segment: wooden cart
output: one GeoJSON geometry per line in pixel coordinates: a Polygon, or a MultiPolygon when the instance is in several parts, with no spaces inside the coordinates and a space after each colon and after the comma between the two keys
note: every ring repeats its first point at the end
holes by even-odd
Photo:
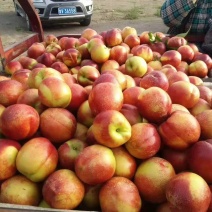
{"type": "Polygon", "coordinates": [[[29,36],[23,41],[16,44],[5,49],[3,47],[2,41],[0,36],[0,58],[3,69],[4,70],[6,64],[10,61],[14,59],[23,53],[34,43],[43,41],[44,37],[44,35],[42,25],[39,17],[35,10],[34,6],[32,5],[31,1],[27,0],[18,0],[20,4],[23,8],[28,16],[31,23],[33,34],[29,36]]]}
{"type": "MultiPolygon", "coordinates": [[[[22,41],[17,43],[16,44],[4,49],[2,41],[0,36],[0,61],[4,71],[6,64],[19,56],[27,50],[33,43],[38,42],[42,42],[44,39],[44,34],[41,21],[40,20],[39,16],[30,0],[18,0],[18,1],[26,13],[29,18],[33,33],[26,38],[22,41]]],[[[58,39],[64,36],[69,37],[75,37],[77,38],[81,36],[78,34],[68,34],[58,36],[57,35],[58,39]]]]}

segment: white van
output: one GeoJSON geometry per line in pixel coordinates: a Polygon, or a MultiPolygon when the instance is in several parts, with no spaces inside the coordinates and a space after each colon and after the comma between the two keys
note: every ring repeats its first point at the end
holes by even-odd
{"type": "MultiPolygon", "coordinates": [[[[74,22],[78,22],[83,26],[87,26],[90,24],[93,11],[93,0],[33,0],[33,4],[36,10],[40,17],[41,22],[44,23],[52,23],[50,22],[57,23],[65,22],[64,23],[74,22]]],[[[28,29],[30,30],[31,28],[28,17],[20,5],[17,0],[13,0],[14,2],[15,11],[17,15],[26,18],[27,24],[28,29]]]]}

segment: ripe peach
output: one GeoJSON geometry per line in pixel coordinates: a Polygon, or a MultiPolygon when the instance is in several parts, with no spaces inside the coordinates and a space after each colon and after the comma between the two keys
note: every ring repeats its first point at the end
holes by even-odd
{"type": "Polygon", "coordinates": [[[1,168],[0,177],[0,181],[6,180],[7,179],[15,175],[17,171],[16,166],[16,157],[21,147],[20,143],[14,140],[6,139],[0,139],[0,164],[1,168]]]}
{"type": "Polygon", "coordinates": [[[127,74],[133,77],[141,77],[145,75],[147,71],[148,67],[146,62],[143,58],[139,56],[134,56],[134,55],[130,57],[126,60],[125,67],[125,74],[127,74]]]}
{"type": "Polygon", "coordinates": [[[198,87],[193,84],[189,82],[185,81],[179,81],[172,83],[169,87],[169,88],[167,92],[169,95],[173,103],[181,104],[182,105],[189,109],[190,108],[192,108],[198,101],[200,97],[200,93],[198,87]]]}
{"type": "Polygon", "coordinates": [[[212,172],[210,168],[212,163],[212,139],[207,139],[209,140],[202,140],[196,143],[192,146],[191,147],[188,152],[188,158],[187,162],[189,167],[187,168],[193,172],[201,176],[206,182],[210,184],[212,181],[212,172]]]}
{"type": "MultiPolygon", "coordinates": [[[[153,60],[158,60],[159,61],[162,54],[158,53],[160,52],[153,51],[153,60]]],[[[162,64],[161,63],[161,65],[162,65],[162,64]]]]}
{"type": "Polygon", "coordinates": [[[57,150],[53,144],[52,145],[51,141],[46,138],[42,137],[36,137],[27,141],[20,149],[16,158],[16,166],[18,171],[29,179],[34,182],[40,182],[46,179],[50,174],[54,172],[57,166],[58,162],[58,154],[57,150]]]}
{"type": "Polygon", "coordinates": [[[171,112],[169,113],[173,113],[173,112],[178,110],[183,111],[190,113],[188,109],[182,105],[173,103],[172,106],[171,112]]]}
{"type": "Polygon", "coordinates": [[[209,71],[212,67],[212,59],[208,54],[204,53],[199,53],[201,54],[195,54],[194,59],[193,57],[193,61],[200,60],[204,62],[206,62],[204,63],[208,66],[207,67],[209,71]]]}
{"type": "Polygon", "coordinates": [[[183,173],[179,173],[169,181],[166,187],[166,197],[168,201],[175,208],[173,209],[179,211],[183,211],[202,212],[207,211],[208,208],[211,200],[211,194],[210,189],[208,185],[204,179],[200,176],[194,173],[190,172],[181,172],[183,173]]]}
{"type": "Polygon", "coordinates": [[[66,64],[60,61],[58,61],[54,62],[51,66],[51,68],[52,68],[60,72],[61,73],[69,73],[69,71],[68,67],[65,65],[66,64]]]}
{"type": "Polygon", "coordinates": [[[75,114],[82,103],[88,99],[88,94],[85,88],[86,87],[84,87],[79,84],[75,83],[71,85],[70,84],[70,88],[72,93],[72,98],[70,103],[67,107],[68,110],[74,114],[75,114]]]}
{"type": "Polygon", "coordinates": [[[161,55],[160,60],[163,66],[164,65],[169,64],[175,67],[176,69],[179,66],[182,60],[182,57],[180,53],[176,50],[169,50],[165,52],[161,55]]]}
{"type": "Polygon", "coordinates": [[[187,40],[185,38],[177,36],[174,36],[170,38],[169,39],[167,42],[167,48],[170,49],[177,49],[181,46],[183,46],[187,44],[187,40]]]}
{"type": "Polygon", "coordinates": [[[176,173],[177,173],[189,170],[188,169],[188,151],[190,150],[180,150],[182,151],[177,150],[167,147],[163,147],[160,152],[162,157],[171,163],[176,173]]]}
{"type": "Polygon", "coordinates": [[[179,110],[172,113],[171,113],[170,117],[160,125],[158,129],[163,143],[171,148],[178,150],[183,150],[187,148],[198,141],[199,140],[201,131],[199,122],[197,120],[194,116],[187,112],[181,111],[179,110]]]}
{"type": "Polygon", "coordinates": [[[149,45],[153,52],[157,52],[161,55],[166,51],[166,47],[165,43],[164,43],[160,41],[152,43],[149,44],[149,45]]]}
{"type": "MultiPolygon", "coordinates": [[[[126,43],[122,42],[120,45],[126,48],[128,54],[131,54],[130,53],[131,49],[130,48],[126,43]]],[[[129,56],[130,55],[128,55],[128,56],[129,56]]]]}
{"type": "MultiPolygon", "coordinates": [[[[139,82],[140,84],[141,77],[133,77],[133,78],[135,81],[136,86],[139,86],[139,82]]],[[[147,70],[148,72],[149,67],[148,65],[147,70]]],[[[147,73],[147,72],[146,71],[146,73],[147,73]]]]}
{"type": "Polygon", "coordinates": [[[129,179],[133,179],[134,175],[136,171],[137,166],[136,159],[128,152],[124,146],[119,146],[121,147],[112,148],[112,150],[116,160],[116,168],[114,176],[116,176],[125,177],[129,179]]]}
{"type": "Polygon", "coordinates": [[[78,84],[80,84],[82,86],[92,85],[96,79],[100,76],[100,73],[98,69],[92,66],[87,65],[80,67],[77,73],[77,80],[78,84]]]}
{"type": "Polygon", "coordinates": [[[212,109],[208,110],[205,110],[197,115],[196,118],[200,125],[201,129],[201,136],[205,139],[211,139],[212,137],[212,132],[211,128],[212,126],[212,109]]]}
{"type": "Polygon", "coordinates": [[[19,70],[18,70],[12,74],[11,79],[15,80],[21,83],[22,83],[22,84],[24,88],[24,90],[28,89],[29,87],[28,82],[28,78],[31,71],[32,70],[25,69],[21,69],[19,70]]]}
{"type": "Polygon", "coordinates": [[[52,68],[36,68],[32,70],[29,75],[28,80],[28,84],[30,88],[38,88],[41,82],[48,77],[53,77],[63,80],[63,75],[59,72],[56,70],[52,68]]]}
{"type": "Polygon", "coordinates": [[[107,181],[101,188],[99,194],[100,206],[102,211],[124,211],[122,210],[131,211],[139,211],[141,210],[142,202],[138,189],[134,183],[130,180],[124,177],[113,177],[107,181]]]}
{"type": "Polygon", "coordinates": [[[97,114],[94,119],[92,127],[93,134],[95,138],[98,143],[108,147],[113,148],[120,146],[127,142],[130,139],[131,135],[131,126],[129,122],[125,116],[120,112],[116,110],[106,110],[97,114]]]}
{"type": "Polygon", "coordinates": [[[129,53],[133,55],[134,53],[137,49],[138,48],[141,46],[139,45],[132,47],[132,50],[131,48],[129,53]]]}
{"type": "Polygon", "coordinates": [[[140,40],[140,44],[150,44],[151,43],[150,40],[150,32],[148,31],[143,31],[139,36],[140,40]]]}
{"type": "Polygon", "coordinates": [[[169,86],[175,82],[179,81],[183,81],[190,82],[188,76],[188,75],[183,72],[177,71],[179,72],[170,73],[167,78],[168,78],[169,86]]]}
{"type": "MultiPolygon", "coordinates": [[[[56,56],[53,54],[49,52],[45,52],[39,56],[36,60],[37,60],[37,63],[39,63],[43,64],[47,67],[51,67],[51,66],[55,61],[56,63],[56,56]]],[[[29,68],[31,71],[32,69],[31,67],[31,69],[29,68]]],[[[33,67],[34,69],[34,66],[33,67]]]]}
{"type": "Polygon", "coordinates": [[[109,83],[105,82],[104,83],[100,83],[93,87],[88,98],[89,105],[91,110],[94,115],[96,115],[102,111],[109,110],[109,109],[116,110],[120,110],[123,104],[123,96],[122,89],[117,85],[113,83],[109,83]],[[104,92],[104,95],[101,94],[104,92]]]}
{"type": "Polygon", "coordinates": [[[200,94],[200,98],[205,100],[206,101],[212,106],[211,104],[212,102],[211,103],[212,99],[212,89],[211,91],[210,87],[208,87],[203,84],[204,85],[198,85],[197,87],[199,90],[200,94]]]}
{"type": "Polygon", "coordinates": [[[123,91],[124,103],[125,104],[130,104],[136,106],[139,95],[146,89],[139,87],[135,86],[137,87],[134,87],[128,88],[123,91]]]}
{"type": "Polygon", "coordinates": [[[81,62],[82,57],[80,52],[76,49],[75,48],[71,48],[66,50],[65,50],[62,56],[62,59],[66,66],[70,68],[76,66],[80,64],[81,62]]]}
{"type": "Polygon", "coordinates": [[[142,118],[136,106],[129,104],[123,104],[123,105],[120,111],[127,119],[131,125],[135,125],[134,124],[142,122],[143,119],[142,118]]]}
{"type": "Polygon", "coordinates": [[[69,85],[69,88],[72,84],[77,83],[77,79],[74,77],[75,76],[69,73],[63,73],[62,76],[66,84],[69,85]]]}
{"type": "Polygon", "coordinates": [[[160,70],[160,71],[164,73],[165,73],[165,74],[168,78],[169,74],[170,74],[178,71],[177,70],[174,66],[173,66],[169,64],[165,65],[164,64],[160,70]]]}
{"type": "Polygon", "coordinates": [[[0,196],[1,200],[1,203],[6,203],[19,205],[38,206],[39,203],[41,199],[41,192],[38,184],[28,179],[25,176],[18,174],[4,181],[3,182],[1,186],[1,192],[0,196]]]}
{"type": "Polygon", "coordinates": [[[94,29],[90,28],[87,28],[83,30],[81,34],[81,37],[85,38],[89,41],[92,37],[98,34],[94,29]]]}
{"type": "Polygon", "coordinates": [[[101,73],[104,74],[110,74],[114,75],[120,86],[123,92],[124,89],[126,89],[127,83],[127,81],[125,76],[121,71],[113,69],[109,70],[106,70],[101,73]]]}
{"type": "Polygon", "coordinates": [[[58,43],[60,46],[63,51],[64,49],[64,47],[66,42],[69,37],[65,36],[62,37],[58,39],[58,43]]]}
{"type": "Polygon", "coordinates": [[[121,30],[122,37],[123,41],[128,35],[132,34],[133,35],[137,35],[138,37],[137,32],[137,31],[134,27],[126,26],[121,30]]]}
{"type": "Polygon", "coordinates": [[[151,71],[151,72],[142,77],[140,81],[139,86],[145,89],[149,88],[155,86],[153,87],[158,87],[166,91],[167,91],[169,86],[169,82],[167,77],[163,72],[157,71],[151,71]]]}
{"type": "Polygon", "coordinates": [[[47,108],[40,116],[40,130],[43,136],[49,139],[53,143],[62,143],[72,138],[73,138],[74,135],[76,131],[77,124],[75,116],[69,111],[67,109],[61,108],[47,108]]]}
{"type": "Polygon", "coordinates": [[[42,80],[38,88],[38,92],[39,98],[42,104],[48,107],[58,107],[63,108],[67,107],[70,103],[72,98],[72,92],[70,88],[63,80],[53,77],[47,77],[46,79],[42,80]]]}
{"type": "Polygon", "coordinates": [[[85,44],[81,44],[81,45],[77,47],[77,50],[80,52],[82,60],[86,59],[90,59],[91,57],[90,58],[90,53],[88,49],[88,43],[83,43],[85,44]]]}
{"type": "Polygon", "coordinates": [[[72,48],[77,48],[79,43],[79,39],[77,38],[71,37],[66,38],[68,39],[61,40],[63,41],[62,46],[63,48],[60,49],[65,50],[72,48]]]}
{"type": "Polygon", "coordinates": [[[104,73],[106,74],[102,74],[93,82],[92,87],[93,87],[98,84],[104,82],[110,82],[115,84],[120,85],[116,78],[113,74],[109,73],[104,73]]]}
{"type": "Polygon", "coordinates": [[[104,45],[105,44],[102,39],[103,38],[96,37],[92,37],[87,43],[87,49],[90,55],[92,48],[93,48],[98,45],[104,45]]]}
{"type": "Polygon", "coordinates": [[[57,54],[61,51],[62,51],[62,50],[59,44],[55,43],[50,43],[52,44],[47,45],[45,51],[45,52],[50,53],[51,53],[56,57],[57,54]]]}
{"type": "Polygon", "coordinates": [[[158,31],[152,34],[156,37],[156,38],[161,40],[167,36],[167,35],[160,31],[158,31]]]}
{"type": "Polygon", "coordinates": [[[189,64],[188,71],[188,75],[191,75],[196,76],[202,78],[206,77],[208,73],[208,68],[205,62],[201,60],[197,60],[189,64]]]}
{"type": "Polygon", "coordinates": [[[39,126],[40,118],[38,112],[32,107],[28,105],[22,104],[13,104],[15,105],[8,106],[2,113],[0,117],[0,128],[3,135],[4,135],[8,138],[13,139],[19,141],[30,138],[37,132],[39,126]]]}
{"type": "Polygon", "coordinates": [[[113,47],[118,45],[122,43],[123,42],[121,30],[118,28],[112,28],[108,30],[107,31],[104,38],[105,40],[105,44],[109,47],[113,47]]]}
{"type": "Polygon", "coordinates": [[[126,43],[130,48],[130,49],[134,47],[135,46],[140,45],[140,40],[138,36],[133,34],[128,34],[130,35],[126,36],[124,40],[123,39],[124,43],[126,43]]]}
{"type": "Polygon", "coordinates": [[[176,67],[177,71],[179,71],[183,72],[188,75],[188,70],[189,64],[187,62],[183,61],[181,61],[179,65],[176,67]]]}
{"type": "Polygon", "coordinates": [[[76,130],[74,136],[74,138],[78,139],[84,142],[86,141],[87,134],[88,130],[88,127],[78,122],[77,121],[77,125],[76,130]]]}
{"type": "Polygon", "coordinates": [[[160,60],[152,60],[147,63],[148,65],[148,69],[149,67],[152,68],[152,69],[148,70],[147,73],[151,72],[149,71],[152,70],[152,71],[155,70],[157,71],[162,69],[162,62],[161,64],[160,60]]]}
{"type": "Polygon", "coordinates": [[[158,87],[150,87],[142,92],[142,94],[138,96],[137,104],[136,104],[141,115],[150,122],[156,123],[160,123],[164,121],[169,115],[171,110],[172,104],[172,102],[167,92],[162,89],[158,87]],[[154,96],[156,98],[151,98],[154,96]]]}
{"type": "Polygon", "coordinates": [[[66,51],[64,50],[60,51],[56,56],[56,61],[58,61],[63,62],[62,57],[63,57],[63,53],[66,51]]]}
{"type": "MultiPolygon", "coordinates": [[[[77,66],[70,68],[68,73],[71,74],[72,74],[73,77],[73,75],[77,76],[78,72],[81,67],[82,66],[78,65],[77,66]]],[[[76,76],[76,78],[77,78],[77,77],[76,76]]]]}
{"type": "Polygon", "coordinates": [[[84,87],[88,95],[89,95],[92,89],[92,85],[88,85],[84,87]]]}
{"type": "Polygon", "coordinates": [[[136,86],[136,82],[135,82],[134,78],[129,75],[125,75],[126,81],[126,86],[125,90],[126,88],[135,87],[136,86]]]}
{"type": "Polygon", "coordinates": [[[49,34],[45,36],[44,41],[46,45],[48,45],[52,43],[58,43],[58,39],[55,35],[51,34],[49,34]]]}
{"type": "Polygon", "coordinates": [[[5,72],[10,75],[11,75],[15,72],[21,69],[23,69],[23,67],[19,61],[18,60],[15,60],[8,62],[5,67],[5,72]]]}
{"type": "Polygon", "coordinates": [[[103,44],[99,44],[101,45],[93,45],[95,46],[91,49],[90,53],[92,61],[94,61],[96,63],[101,64],[105,62],[109,59],[110,59],[110,48],[103,44]]]}
{"type": "Polygon", "coordinates": [[[144,44],[141,45],[137,48],[136,49],[133,54],[134,56],[138,56],[143,58],[147,63],[153,60],[153,53],[152,49],[148,46],[144,44]]]}
{"type": "Polygon", "coordinates": [[[188,43],[189,46],[193,49],[194,53],[195,54],[199,52],[199,49],[195,43],[188,43]]]}
{"type": "Polygon", "coordinates": [[[126,61],[128,57],[128,53],[126,47],[125,47],[121,45],[115,45],[117,46],[113,46],[110,50],[110,55],[109,59],[112,60],[113,60],[117,61],[119,65],[121,65],[125,64],[126,61]]]}
{"type": "Polygon", "coordinates": [[[203,85],[203,81],[200,77],[194,76],[187,76],[189,77],[189,81],[193,84],[197,86],[202,85],[203,85]]]}
{"type": "Polygon", "coordinates": [[[85,101],[79,106],[76,117],[77,117],[77,121],[80,123],[81,123],[86,126],[89,127],[93,124],[94,115],[93,115],[91,110],[89,104],[88,100],[85,101]]]}
{"type": "MultiPolygon", "coordinates": [[[[34,67],[36,65],[41,62],[36,60],[38,59],[31,58],[27,56],[22,56],[18,58],[18,60],[21,64],[24,69],[27,69],[32,70],[34,67]]],[[[39,57],[41,57],[40,55],[39,57]]]]}
{"type": "Polygon", "coordinates": [[[118,70],[120,66],[118,62],[116,60],[110,59],[108,60],[101,65],[101,72],[105,70],[116,69],[118,70]]]}
{"type": "Polygon", "coordinates": [[[42,192],[44,200],[52,207],[56,209],[73,209],[77,207],[83,199],[85,191],[84,185],[76,175],[73,171],[66,169],[60,169],[51,174],[47,179],[44,184],[42,188],[42,192]]]}
{"type": "Polygon", "coordinates": [[[205,110],[210,110],[211,108],[210,104],[205,100],[201,98],[198,100],[198,101],[193,107],[189,109],[190,113],[194,116],[198,116],[197,115],[205,110]]]}
{"type": "Polygon", "coordinates": [[[132,126],[132,134],[130,138],[125,144],[125,146],[129,153],[136,158],[141,159],[146,159],[154,156],[159,151],[161,144],[161,140],[157,130],[155,126],[149,123],[138,123],[133,125],[132,126]]]}
{"type": "Polygon", "coordinates": [[[148,159],[141,162],[136,171],[134,179],[134,183],[135,183],[140,193],[142,200],[145,200],[152,203],[161,203],[165,201],[166,201],[166,187],[168,183],[175,175],[175,171],[171,163],[164,159],[159,157],[152,157],[148,159]]]}
{"type": "Polygon", "coordinates": [[[181,46],[176,50],[181,54],[182,58],[182,60],[187,62],[191,62],[194,56],[194,50],[188,45],[186,44],[181,46]]]}
{"type": "Polygon", "coordinates": [[[6,107],[12,105],[16,103],[19,96],[23,93],[25,89],[23,85],[19,82],[15,80],[9,79],[7,80],[0,81],[0,104],[1,104],[6,107]]]}
{"type": "Polygon", "coordinates": [[[98,144],[98,143],[95,138],[93,133],[93,129],[92,125],[91,125],[88,130],[87,133],[86,141],[85,142],[89,145],[98,144]]]}
{"type": "Polygon", "coordinates": [[[87,147],[85,147],[76,159],[75,164],[75,172],[76,174],[79,178],[81,180],[85,183],[91,185],[95,185],[103,183],[110,179],[114,175],[116,166],[116,163],[115,158],[111,149],[105,146],[97,144],[94,144],[87,147]]]}
{"type": "Polygon", "coordinates": [[[43,105],[40,100],[38,94],[38,89],[34,88],[30,88],[26,90],[19,96],[19,97],[17,101],[18,104],[25,104],[30,106],[36,109],[36,110],[40,115],[46,108],[47,107],[43,105]]]}

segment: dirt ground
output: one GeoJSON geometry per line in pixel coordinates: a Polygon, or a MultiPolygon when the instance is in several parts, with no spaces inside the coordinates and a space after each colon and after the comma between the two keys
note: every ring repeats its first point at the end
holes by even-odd
{"type": "MultiPolygon", "coordinates": [[[[89,27],[94,29],[99,32],[115,27],[120,28],[120,29],[126,26],[131,26],[136,28],[139,33],[146,30],[154,32],[158,31],[165,32],[167,31],[167,27],[163,24],[161,19],[159,15],[160,8],[164,0],[125,0],[119,1],[109,0],[105,1],[101,0],[94,0],[94,10],[91,23],[89,27]]],[[[0,35],[3,43],[4,49],[24,39],[28,35],[32,33],[27,30],[26,25],[24,18],[16,16],[12,0],[0,0],[0,35]]],[[[69,34],[80,34],[86,27],[79,26],[79,23],[72,23],[68,24],[46,26],[43,26],[44,32],[44,36],[51,33],[56,35],[69,34]]]]}

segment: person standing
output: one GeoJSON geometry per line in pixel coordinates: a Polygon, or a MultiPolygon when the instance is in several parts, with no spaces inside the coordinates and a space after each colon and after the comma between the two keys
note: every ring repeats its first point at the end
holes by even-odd
{"type": "Polygon", "coordinates": [[[197,43],[205,44],[210,44],[210,47],[206,47],[211,51],[210,54],[212,53],[212,48],[211,50],[212,44],[212,0],[166,0],[163,4],[161,8],[161,17],[165,25],[169,26],[168,34],[175,35],[189,31],[188,35],[188,39],[192,37],[193,40],[197,43]],[[205,39],[207,36],[207,40],[205,39]],[[210,35],[207,34],[210,33],[210,35]]]}

